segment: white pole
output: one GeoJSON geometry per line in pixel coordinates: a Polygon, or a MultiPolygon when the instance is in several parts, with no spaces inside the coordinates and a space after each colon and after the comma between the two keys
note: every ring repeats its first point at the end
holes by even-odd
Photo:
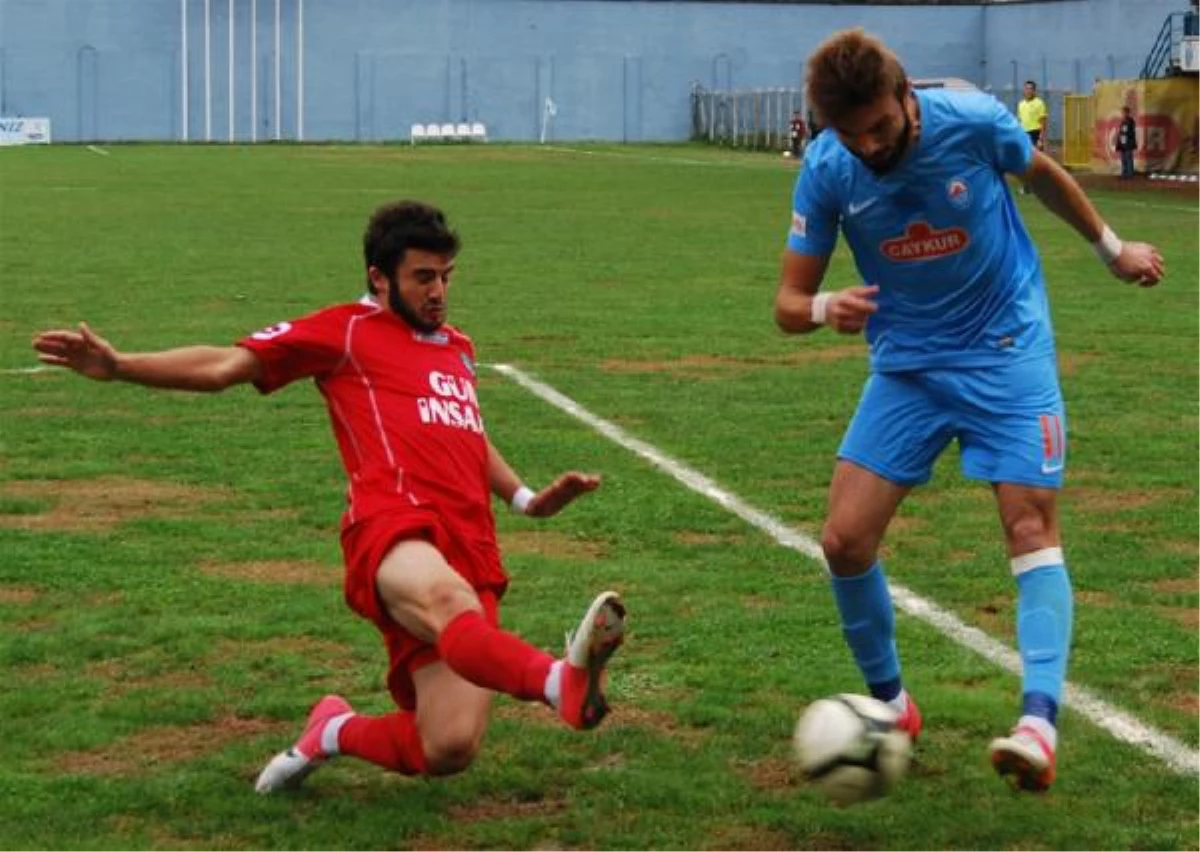
{"type": "Polygon", "coordinates": [[[273,136],[276,141],[281,139],[280,125],[281,119],[281,51],[280,18],[280,0],[275,0],[274,9],[274,130],[273,136]]]}
{"type": "Polygon", "coordinates": [[[204,89],[205,93],[205,142],[212,142],[212,103],[211,80],[211,37],[210,0],[204,0],[204,37],[205,55],[204,59],[205,77],[204,89]]]}
{"type": "Polygon", "coordinates": [[[228,0],[228,14],[229,18],[228,25],[228,141],[232,143],[235,139],[235,62],[234,23],[235,17],[234,0],[228,0]]]}
{"type": "Polygon", "coordinates": [[[181,137],[183,142],[189,141],[189,113],[190,109],[189,96],[189,59],[188,36],[188,13],[187,0],[180,0],[180,29],[181,51],[181,137]]]}
{"type": "Polygon", "coordinates": [[[251,99],[250,109],[251,127],[250,138],[251,142],[257,142],[258,104],[257,63],[257,0],[251,0],[250,9],[251,24],[250,29],[250,36],[251,44],[250,49],[251,99]]]}
{"type": "Polygon", "coordinates": [[[296,43],[297,57],[296,66],[297,82],[297,140],[301,142],[304,138],[304,83],[303,64],[304,60],[303,25],[303,0],[297,0],[297,39],[296,43]]]}

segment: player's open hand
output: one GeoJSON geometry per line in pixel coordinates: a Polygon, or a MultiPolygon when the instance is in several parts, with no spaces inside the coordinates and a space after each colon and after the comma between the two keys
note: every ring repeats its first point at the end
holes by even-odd
{"type": "Polygon", "coordinates": [[[839,333],[848,334],[856,334],[861,332],[870,316],[878,310],[878,305],[874,298],[880,289],[877,285],[865,285],[846,288],[833,294],[826,307],[826,325],[839,333]]]}
{"type": "Polygon", "coordinates": [[[1134,242],[1123,242],[1120,255],[1109,266],[1110,271],[1119,278],[1130,283],[1135,283],[1142,287],[1154,287],[1165,275],[1165,263],[1158,249],[1151,244],[1134,242]]]}
{"type": "Polygon", "coordinates": [[[38,334],[32,341],[33,348],[38,352],[39,360],[44,363],[68,368],[89,378],[101,381],[109,381],[115,378],[117,366],[117,352],[108,341],[95,334],[86,323],[80,323],[78,331],[54,330],[38,334]]]}
{"type": "Polygon", "coordinates": [[[530,501],[525,512],[529,517],[549,517],[555,515],[578,497],[599,487],[602,478],[596,475],[571,471],[561,475],[552,483],[539,491],[530,501]]]}

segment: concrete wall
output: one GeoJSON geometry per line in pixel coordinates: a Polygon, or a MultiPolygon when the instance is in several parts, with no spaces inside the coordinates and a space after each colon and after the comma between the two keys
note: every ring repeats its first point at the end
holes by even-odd
{"type": "Polygon", "coordinates": [[[412,122],[477,120],[487,123],[492,139],[537,139],[546,97],[559,107],[550,129],[554,139],[681,140],[690,132],[688,94],[694,82],[714,89],[799,85],[804,59],[825,34],[857,24],[884,35],[915,76],[958,76],[999,89],[1030,76],[1053,88],[1089,87],[1094,76],[1135,75],[1168,12],[1180,11],[1180,0],[1099,0],[982,6],[848,6],[543,0],[0,0],[0,116],[50,116],[56,141],[291,138],[373,141],[406,138],[412,122]],[[229,23],[233,15],[232,74],[229,23]]]}

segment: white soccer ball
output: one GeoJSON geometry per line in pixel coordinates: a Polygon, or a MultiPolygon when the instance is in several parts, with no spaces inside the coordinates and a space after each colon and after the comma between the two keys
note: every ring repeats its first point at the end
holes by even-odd
{"type": "Polygon", "coordinates": [[[785,158],[791,158],[793,153],[789,150],[784,150],[781,155],[785,158]]]}
{"type": "Polygon", "coordinates": [[[804,777],[834,804],[845,806],[884,796],[906,773],[911,759],[911,742],[907,733],[896,728],[898,713],[890,705],[870,697],[853,694],[841,694],[817,700],[807,707],[798,720],[793,737],[795,756],[804,777]]]}

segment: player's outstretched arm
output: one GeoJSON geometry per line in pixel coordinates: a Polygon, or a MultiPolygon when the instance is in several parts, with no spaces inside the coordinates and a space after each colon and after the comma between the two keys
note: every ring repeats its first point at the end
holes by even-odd
{"type": "Polygon", "coordinates": [[[490,490],[507,503],[515,512],[533,517],[549,517],[556,514],[580,496],[599,488],[601,476],[571,471],[559,476],[549,485],[536,492],[526,486],[492,443],[488,441],[488,473],[490,490]]]}
{"type": "Polygon", "coordinates": [[[97,381],[123,381],[152,387],[203,392],[217,392],[235,384],[252,381],[258,377],[261,369],[257,356],[242,347],[193,346],[149,353],[122,353],[104,338],[94,333],[86,323],[80,323],[77,331],[53,330],[42,332],[34,337],[32,345],[42,363],[66,368],[97,381]]]}
{"type": "Polygon", "coordinates": [[[1026,176],[1029,184],[1041,202],[1092,244],[1094,250],[1113,275],[1125,281],[1149,288],[1158,284],[1166,272],[1164,260],[1156,247],[1147,243],[1122,241],[1105,222],[1083,190],[1071,175],[1051,158],[1040,152],[1035,152],[1026,176]]]}

